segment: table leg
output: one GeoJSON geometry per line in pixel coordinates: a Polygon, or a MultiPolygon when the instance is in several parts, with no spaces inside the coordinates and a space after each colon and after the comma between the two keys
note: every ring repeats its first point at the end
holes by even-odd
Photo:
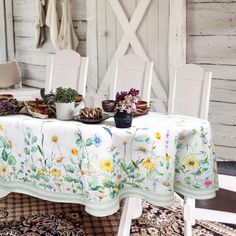
{"type": "Polygon", "coordinates": [[[191,199],[192,209],[191,208],[192,212],[192,226],[196,224],[196,222],[194,217],[195,203],[195,199],[191,199]]]}

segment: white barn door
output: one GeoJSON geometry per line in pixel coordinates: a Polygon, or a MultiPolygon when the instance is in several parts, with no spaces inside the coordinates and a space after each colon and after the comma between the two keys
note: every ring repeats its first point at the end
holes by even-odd
{"type": "Polygon", "coordinates": [[[169,28],[171,21],[169,17],[170,12],[173,1],[180,3],[184,0],[105,0],[104,0],[87,0],[87,17],[88,21],[87,36],[87,54],[90,58],[90,62],[88,76],[88,92],[91,93],[97,92],[101,94],[108,94],[110,83],[115,75],[115,67],[117,59],[122,56],[129,53],[135,53],[154,62],[154,71],[152,87],[152,94],[153,108],[158,111],[165,112],[166,110],[169,82],[169,68],[174,65],[171,60],[169,62],[169,42],[171,35],[169,32],[169,28]]]}

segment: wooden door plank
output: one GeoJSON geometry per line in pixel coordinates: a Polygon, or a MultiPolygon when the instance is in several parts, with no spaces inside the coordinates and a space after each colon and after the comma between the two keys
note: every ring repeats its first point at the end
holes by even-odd
{"type": "Polygon", "coordinates": [[[5,1],[6,19],[6,28],[7,46],[7,56],[8,61],[16,59],[15,58],[15,53],[14,36],[14,32],[13,15],[13,4],[12,0],[8,0],[6,1],[5,1]]]}
{"type": "Polygon", "coordinates": [[[7,54],[6,50],[7,46],[6,39],[5,35],[6,37],[5,31],[6,33],[5,20],[5,0],[0,0],[0,20],[1,18],[0,25],[0,32],[3,32],[0,35],[0,61],[3,62],[7,61],[7,54]]]}
{"type": "Polygon", "coordinates": [[[174,73],[173,75],[174,70],[181,67],[181,65],[187,64],[186,63],[186,0],[170,0],[170,9],[169,30],[169,79],[172,80],[174,76],[174,73]]]}
{"type": "Polygon", "coordinates": [[[106,72],[107,68],[107,52],[106,54],[107,48],[107,41],[106,37],[107,31],[106,20],[107,22],[106,15],[106,0],[97,0],[97,35],[98,33],[97,40],[98,40],[97,43],[98,49],[97,47],[98,55],[98,76],[99,80],[98,82],[98,86],[100,86],[101,82],[101,80],[106,72]]]}
{"type": "Polygon", "coordinates": [[[98,60],[97,47],[98,49],[97,40],[97,1],[91,0],[87,0],[87,43],[86,47],[87,53],[85,54],[89,55],[89,67],[88,71],[87,88],[88,93],[93,93],[97,91],[98,85],[98,60]]]}

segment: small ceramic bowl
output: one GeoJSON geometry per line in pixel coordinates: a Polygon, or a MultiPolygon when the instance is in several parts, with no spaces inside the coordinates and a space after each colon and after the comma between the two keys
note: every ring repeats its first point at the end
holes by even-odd
{"type": "Polygon", "coordinates": [[[148,103],[145,101],[138,101],[138,103],[136,105],[137,109],[142,110],[147,110],[148,107],[148,103]]]}
{"type": "Polygon", "coordinates": [[[105,100],[103,101],[102,102],[102,107],[105,112],[113,112],[114,110],[115,105],[115,101],[113,100],[105,100]]]}
{"type": "Polygon", "coordinates": [[[53,100],[53,96],[55,95],[52,94],[45,94],[43,98],[45,104],[47,104],[51,101],[53,100]]]}

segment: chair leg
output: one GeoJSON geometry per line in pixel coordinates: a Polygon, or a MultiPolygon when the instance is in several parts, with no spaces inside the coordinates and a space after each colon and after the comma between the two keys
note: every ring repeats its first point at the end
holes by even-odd
{"type": "Polygon", "coordinates": [[[0,198],[3,198],[9,194],[11,193],[2,189],[0,189],[0,198]]]}
{"type": "Polygon", "coordinates": [[[194,219],[193,214],[193,199],[185,197],[184,200],[184,235],[187,236],[192,236],[192,224],[194,219]]]}
{"type": "Polygon", "coordinates": [[[130,197],[130,198],[132,205],[132,219],[136,219],[140,217],[142,214],[142,199],[139,197],[130,197]]]}
{"type": "Polygon", "coordinates": [[[174,193],[175,199],[177,199],[180,203],[182,207],[184,205],[184,201],[183,198],[182,198],[176,193],[174,193]]]}
{"type": "Polygon", "coordinates": [[[129,236],[130,234],[130,230],[132,218],[132,200],[130,198],[126,198],[125,201],[124,206],[123,208],[121,217],[119,227],[117,236],[129,236]]]}
{"type": "Polygon", "coordinates": [[[194,217],[195,203],[195,199],[191,199],[192,209],[192,226],[196,224],[195,217],[194,217]]]}
{"type": "Polygon", "coordinates": [[[130,229],[132,221],[132,219],[136,219],[140,217],[142,214],[142,204],[141,198],[137,197],[129,197],[125,199],[125,201],[121,217],[119,226],[118,235],[116,236],[129,236],[130,234],[130,229]]]}

